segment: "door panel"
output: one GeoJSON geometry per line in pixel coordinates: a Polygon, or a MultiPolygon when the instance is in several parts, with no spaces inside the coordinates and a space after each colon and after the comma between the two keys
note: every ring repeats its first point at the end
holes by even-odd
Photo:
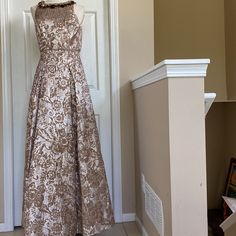
{"type": "MultiPolygon", "coordinates": [[[[14,186],[15,216],[15,226],[21,225],[21,215],[23,191],[24,150],[25,149],[26,119],[29,97],[36,67],[39,59],[39,51],[35,31],[33,19],[29,10],[31,6],[37,4],[37,1],[27,0],[10,0],[11,38],[11,52],[12,68],[13,90],[14,149],[14,186]]],[[[106,170],[111,197],[112,197],[112,167],[111,136],[111,111],[109,58],[108,5],[108,0],[80,0],[79,4],[85,6],[86,13],[83,25],[83,43],[81,56],[90,90],[100,137],[102,152],[106,170]]]]}

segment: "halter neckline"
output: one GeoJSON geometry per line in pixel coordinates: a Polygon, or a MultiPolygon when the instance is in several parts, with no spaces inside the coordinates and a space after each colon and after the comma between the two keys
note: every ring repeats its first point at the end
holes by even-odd
{"type": "Polygon", "coordinates": [[[39,2],[38,5],[38,6],[43,8],[47,7],[51,8],[60,7],[64,7],[66,6],[75,4],[76,2],[72,0],[64,1],[66,2],[56,3],[47,3],[43,0],[39,2]]]}

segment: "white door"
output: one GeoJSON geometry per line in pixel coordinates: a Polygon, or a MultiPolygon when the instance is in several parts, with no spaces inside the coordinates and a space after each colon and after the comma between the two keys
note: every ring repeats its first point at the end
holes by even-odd
{"type": "MultiPolygon", "coordinates": [[[[14,148],[14,223],[15,227],[21,225],[23,185],[24,156],[26,125],[26,117],[27,113],[29,96],[35,71],[39,58],[39,52],[35,32],[34,23],[29,9],[33,5],[37,4],[38,0],[9,0],[10,6],[11,36],[11,51],[13,92],[14,148]]],[[[97,121],[102,149],[111,197],[112,197],[112,161],[111,138],[111,111],[109,57],[108,7],[108,0],[79,0],[79,4],[84,5],[86,12],[84,23],[83,37],[82,58],[90,89],[97,121]]]]}

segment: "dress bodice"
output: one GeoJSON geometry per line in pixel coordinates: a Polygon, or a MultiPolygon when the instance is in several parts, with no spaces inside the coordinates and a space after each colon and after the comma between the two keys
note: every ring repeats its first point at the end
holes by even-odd
{"type": "Polygon", "coordinates": [[[79,21],[74,11],[74,4],[77,4],[73,1],[68,1],[63,3],[49,4],[45,3],[45,1],[40,1],[36,7],[35,16],[35,26],[38,43],[40,52],[44,52],[57,50],[77,52],[80,52],[81,48],[82,40],[82,29],[79,21]]]}

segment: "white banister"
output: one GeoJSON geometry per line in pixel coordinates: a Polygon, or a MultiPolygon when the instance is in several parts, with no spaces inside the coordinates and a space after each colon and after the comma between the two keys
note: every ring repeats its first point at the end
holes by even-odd
{"type": "Polygon", "coordinates": [[[210,59],[178,59],[174,60],[165,60],[159,63],[145,72],[135,78],[131,81],[132,83],[132,89],[136,89],[147,85],[166,78],[180,78],[189,77],[187,78],[196,77],[205,77],[206,75],[208,64],[210,63],[210,59]]]}
{"type": "Polygon", "coordinates": [[[207,211],[206,147],[205,138],[205,116],[204,101],[205,99],[211,104],[216,94],[204,94],[204,79],[206,76],[209,59],[186,59],[182,60],[164,60],[145,72],[131,80],[134,102],[135,154],[137,169],[138,182],[145,179],[144,185],[150,187],[144,189],[144,195],[141,188],[137,189],[137,204],[142,210],[137,214],[148,233],[153,231],[145,221],[146,216],[152,221],[156,229],[156,235],[164,231],[164,235],[208,236],[207,211]],[[152,214],[152,210],[148,206],[155,206],[155,214],[152,214]],[[145,208],[142,208],[144,203],[145,208]]]}
{"type": "MultiPolygon", "coordinates": [[[[135,78],[131,81],[132,85],[132,89],[134,90],[166,78],[182,78],[189,77],[187,78],[201,77],[205,77],[206,75],[208,65],[211,61],[208,59],[178,59],[174,60],[165,60],[159,63],[145,72],[141,74],[135,78]]],[[[205,103],[205,115],[207,114],[210,108],[216,97],[216,93],[204,93],[205,103]]]]}

